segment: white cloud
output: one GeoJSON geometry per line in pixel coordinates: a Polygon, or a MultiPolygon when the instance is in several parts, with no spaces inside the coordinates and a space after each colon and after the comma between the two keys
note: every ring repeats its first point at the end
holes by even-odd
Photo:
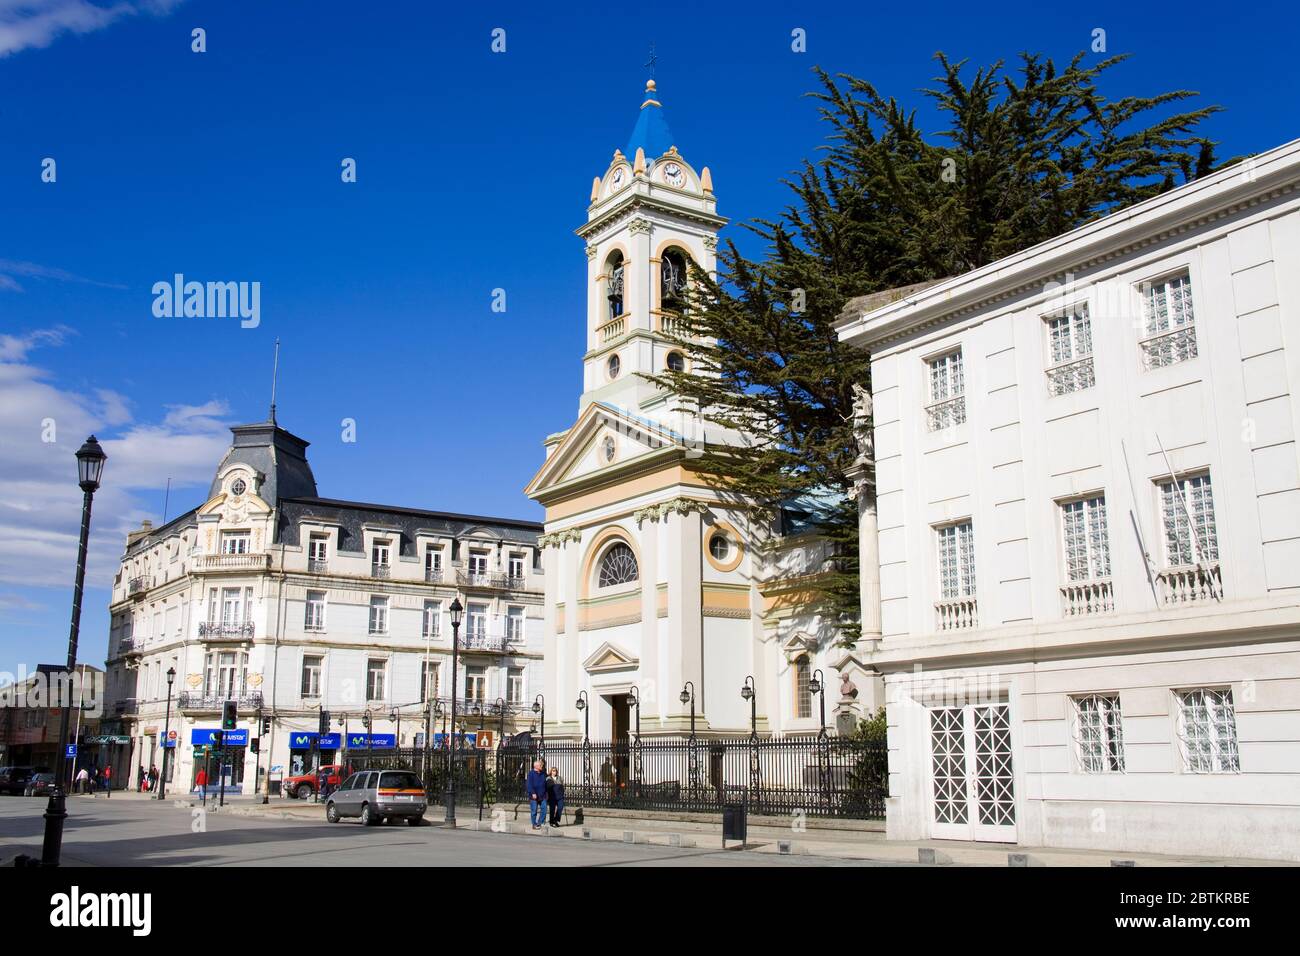
{"type": "Polygon", "coordinates": [[[171,477],[174,504],[189,506],[204,498],[214,468],[229,444],[228,409],[221,401],[161,408],[162,421],[134,421],[127,399],[110,389],[97,389],[92,398],[59,387],[45,371],[27,361],[29,352],[41,346],[59,346],[67,339],[63,330],[51,329],[0,338],[0,487],[0,589],[9,595],[15,587],[69,586],[76,553],[82,495],[76,483],[75,451],[88,434],[97,433],[108,455],[102,486],[95,496],[88,576],[89,586],[109,585],[128,532],[136,528],[144,517],[161,518],[146,507],[140,492],[157,493],[171,477]]]}
{"type": "Polygon", "coordinates": [[[105,28],[121,18],[142,13],[161,15],[167,13],[184,0],[119,0],[107,3],[93,3],[88,0],[0,0],[0,58],[30,48],[44,48],[64,33],[86,34],[105,28]]]}
{"type": "MultiPolygon", "coordinates": [[[[22,292],[24,288],[13,276],[91,285],[104,288],[125,289],[126,286],[89,279],[59,268],[43,266],[39,264],[20,260],[0,259],[0,289],[22,292]]],[[[0,36],[2,36],[3,24],[0,20],[0,36]]],[[[6,0],[0,0],[1,11],[6,0]]]]}

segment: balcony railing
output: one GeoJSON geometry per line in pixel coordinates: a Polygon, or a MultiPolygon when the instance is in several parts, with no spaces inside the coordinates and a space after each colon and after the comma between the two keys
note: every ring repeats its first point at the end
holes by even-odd
{"type": "Polygon", "coordinates": [[[626,327],[626,318],[620,317],[601,325],[597,330],[597,336],[599,344],[603,345],[615,340],[624,334],[626,327]]]}
{"type": "Polygon", "coordinates": [[[426,569],[425,574],[425,579],[426,583],[442,583],[444,576],[442,568],[437,569],[426,569]]]}
{"type": "Polygon", "coordinates": [[[463,587],[484,588],[514,591],[523,590],[526,578],[503,573],[477,572],[457,570],[457,583],[463,587]]]}
{"type": "Polygon", "coordinates": [[[461,651],[479,651],[493,653],[503,653],[509,651],[512,647],[523,643],[522,637],[515,637],[498,634],[491,634],[480,631],[467,631],[461,638],[460,643],[461,651]]]}
{"type": "Polygon", "coordinates": [[[1045,370],[1052,396],[1057,396],[1090,388],[1095,384],[1095,373],[1092,355],[1083,358],[1051,367],[1045,370]]]}
{"type": "Polygon", "coordinates": [[[689,331],[688,322],[679,315],[659,315],[659,330],[665,334],[681,338],[686,336],[689,331]]]}
{"type": "Polygon", "coordinates": [[[138,713],[140,702],[138,698],[126,698],[116,702],[115,709],[119,715],[132,715],[138,713]]]}
{"type": "Polygon", "coordinates": [[[217,622],[200,622],[198,629],[199,637],[207,639],[248,639],[253,637],[255,632],[255,625],[253,621],[239,623],[217,622]]]}
{"type": "Polygon", "coordinates": [[[177,707],[184,712],[220,712],[226,700],[235,700],[239,711],[256,711],[263,707],[263,698],[261,692],[254,692],[234,697],[229,697],[222,695],[205,695],[201,693],[183,691],[177,697],[177,707]]]}
{"type": "Polygon", "coordinates": [[[139,576],[131,578],[128,582],[127,589],[128,596],[133,597],[142,596],[147,590],[153,586],[153,578],[150,576],[139,576]]]}
{"type": "Polygon", "coordinates": [[[309,573],[326,573],[328,570],[328,561],[324,559],[308,559],[308,569],[309,573]]]}
{"type": "Polygon", "coordinates": [[[119,656],[124,656],[139,652],[142,641],[134,637],[123,637],[118,640],[117,651],[119,656]]]}
{"type": "Polygon", "coordinates": [[[937,431],[963,424],[966,420],[966,406],[964,394],[931,404],[926,408],[930,431],[937,431]]]}
{"type": "Polygon", "coordinates": [[[391,576],[391,565],[387,564],[372,563],[371,570],[371,577],[379,579],[389,579],[391,576]]]}
{"type": "Polygon", "coordinates": [[[1158,577],[1162,603],[1168,606],[1172,606],[1220,599],[1223,594],[1220,568],[1217,563],[1204,565],[1175,567],[1161,571],[1158,577]]]}
{"type": "Polygon", "coordinates": [[[978,626],[977,601],[974,596],[971,596],[936,602],[935,606],[937,630],[943,631],[974,628],[978,626]]]}
{"type": "Polygon", "coordinates": [[[225,554],[205,555],[198,559],[197,570],[204,571],[256,571],[265,570],[268,566],[269,555],[265,554],[225,554]]]}
{"type": "Polygon", "coordinates": [[[1111,580],[1092,580],[1071,583],[1061,587],[1063,613],[1066,617],[1092,615],[1114,611],[1113,588],[1111,580]]]}
{"type": "Polygon", "coordinates": [[[1144,338],[1140,344],[1143,355],[1145,367],[1149,369],[1167,366],[1198,357],[1195,324],[1188,324],[1144,338]]]}

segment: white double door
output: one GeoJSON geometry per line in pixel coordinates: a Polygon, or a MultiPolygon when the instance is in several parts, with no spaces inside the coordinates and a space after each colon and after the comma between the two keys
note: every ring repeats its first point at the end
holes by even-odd
{"type": "Polygon", "coordinates": [[[934,838],[1016,842],[1015,802],[1009,706],[1005,702],[934,708],[930,710],[930,734],[932,793],[932,834],[934,838]]]}

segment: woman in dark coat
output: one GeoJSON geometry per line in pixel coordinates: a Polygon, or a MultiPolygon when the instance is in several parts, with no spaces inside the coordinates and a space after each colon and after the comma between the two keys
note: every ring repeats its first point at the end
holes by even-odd
{"type": "Polygon", "coordinates": [[[546,796],[549,809],[550,823],[551,827],[559,828],[564,806],[564,784],[557,767],[552,767],[546,781],[546,796]]]}

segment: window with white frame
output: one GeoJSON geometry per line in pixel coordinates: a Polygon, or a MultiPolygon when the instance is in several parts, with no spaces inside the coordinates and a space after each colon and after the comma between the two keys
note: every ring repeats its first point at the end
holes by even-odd
{"type": "Polygon", "coordinates": [[[321,696],[321,682],[323,663],[323,656],[303,656],[301,687],[301,695],[305,698],[316,698],[321,696]]]}
{"type": "Polygon", "coordinates": [[[308,553],[309,571],[322,571],[326,569],[328,561],[328,537],[324,535],[312,534],[309,540],[308,553]]]}
{"type": "Polygon", "coordinates": [[[221,553],[227,555],[240,555],[249,553],[250,533],[247,531],[237,531],[235,532],[223,532],[221,536],[221,553]]]}
{"type": "Polygon", "coordinates": [[[524,697],[524,669],[520,667],[510,667],[508,671],[507,684],[507,702],[516,704],[521,703],[524,697]]]}
{"type": "Polygon", "coordinates": [[[367,675],[366,684],[368,701],[383,701],[386,697],[386,661],[379,659],[369,659],[367,663],[367,675]]]}
{"type": "Polygon", "coordinates": [[[1194,773],[1236,773],[1240,771],[1237,730],[1231,689],[1198,688],[1176,692],[1178,708],[1178,728],[1184,756],[1185,770],[1194,773]]]}
{"type": "Polygon", "coordinates": [[[488,573],[488,552],[484,551],[471,551],[468,556],[468,569],[470,574],[475,575],[482,575],[488,573]]]}
{"type": "Polygon", "coordinates": [[[1200,563],[1217,564],[1219,557],[1213,495],[1209,473],[1205,473],[1163,482],[1159,486],[1167,567],[1193,566],[1200,563]]]}
{"type": "Polygon", "coordinates": [[[1087,304],[1079,304],[1058,315],[1046,318],[1050,364],[1046,372],[1051,394],[1060,395],[1089,388],[1095,384],[1093,349],[1089,312],[1087,304]]]}
{"type": "Polygon", "coordinates": [[[387,576],[390,569],[391,546],[389,541],[376,541],[372,547],[372,576],[387,576]]]}
{"type": "Polygon", "coordinates": [[[243,589],[237,588],[222,588],[221,621],[222,627],[234,627],[243,622],[243,589]]]}
{"type": "Polygon", "coordinates": [[[431,546],[426,550],[425,563],[426,580],[435,582],[441,579],[443,566],[442,561],[442,550],[431,546]]]}
{"type": "Polygon", "coordinates": [[[966,407],[964,395],[964,377],[962,352],[959,348],[948,353],[927,360],[929,375],[929,403],[927,413],[930,431],[935,431],[961,424],[966,421],[966,407]]]}
{"type": "Polygon", "coordinates": [[[488,608],[486,604],[469,603],[467,607],[466,618],[467,638],[484,639],[487,635],[487,626],[488,608]]]}
{"type": "Polygon", "coordinates": [[[437,700],[439,685],[439,662],[424,660],[422,664],[421,670],[422,676],[420,702],[432,699],[437,700]]]}
{"type": "Polygon", "coordinates": [[[525,573],[525,556],[520,553],[513,553],[509,555],[508,566],[508,571],[509,577],[517,580],[523,578],[525,573]]]}
{"type": "Polygon", "coordinates": [[[1073,698],[1077,752],[1080,770],[1085,773],[1125,772],[1120,699],[1118,695],[1090,694],[1073,698]]]}
{"type": "Polygon", "coordinates": [[[1141,344],[1145,367],[1150,368],[1164,367],[1194,358],[1198,355],[1196,337],[1192,293],[1189,274],[1185,271],[1161,279],[1143,283],[1141,289],[1143,304],[1144,334],[1141,344]]]}
{"type": "Polygon", "coordinates": [[[976,592],[975,559],[972,522],[966,521],[936,528],[940,593],[941,600],[948,601],[974,596],[976,592]]]}
{"type": "Polygon", "coordinates": [[[389,602],[387,597],[372,597],[370,601],[369,616],[369,634],[386,634],[388,630],[388,618],[389,602]]]}
{"type": "Polygon", "coordinates": [[[441,601],[429,600],[424,602],[422,630],[422,636],[426,638],[438,638],[440,631],[441,601]]]}
{"type": "Polygon", "coordinates": [[[308,591],[306,596],[305,609],[304,630],[314,632],[323,632],[325,629],[326,591],[308,591]]]}
{"type": "Polygon", "coordinates": [[[1063,541],[1067,581],[1074,582],[1096,580],[1109,578],[1111,574],[1108,540],[1106,503],[1104,494],[1060,503],[1063,532],[1063,541]]]}
{"type": "Polygon", "coordinates": [[[508,641],[522,641],[524,637],[524,631],[525,609],[521,606],[512,606],[508,608],[506,623],[507,627],[506,634],[508,641]]]}
{"type": "Polygon", "coordinates": [[[465,678],[466,694],[467,699],[480,702],[486,699],[486,667],[482,665],[466,666],[465,678]]]}

